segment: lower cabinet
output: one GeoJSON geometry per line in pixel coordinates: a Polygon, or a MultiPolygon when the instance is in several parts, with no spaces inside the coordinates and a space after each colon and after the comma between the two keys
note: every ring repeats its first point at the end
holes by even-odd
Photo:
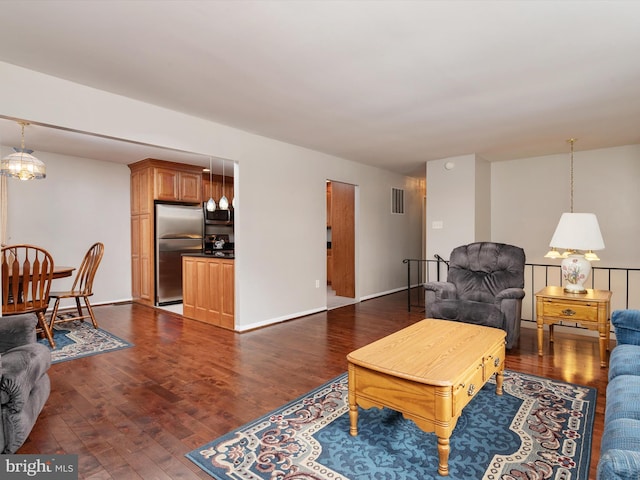
{"type": "Polygon", "coordinates": [[[234,260],[211,257],[183,256],[183,315],[187,317],[232,330],[234,329],[234,260]]]}

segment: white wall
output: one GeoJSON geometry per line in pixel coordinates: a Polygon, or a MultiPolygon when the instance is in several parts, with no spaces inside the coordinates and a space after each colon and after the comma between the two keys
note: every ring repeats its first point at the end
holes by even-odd
{"type": "MultiPolygon", "coordinates": [[[[473,168],[474,155],[439,160],[427,163],[427,243],[428,259],[436,252],[447,259],[452,246],[486,239],[480,237],[481,227],[476,228],[474,237],[470,228],[474,220],[490,224],[490,240],[522,246],[525,250],[528,263],[554,264],[552,260],[543,258],[549,248],[549,242],[562,213],[570,210],[570,153],[490,163],[491,212],[488,216],[480,203],[485,196],[481,191],[487,184],[485,165],[482,160],[473,168]],[[435,231],[431,225],[432,220],[444,220],[444,229],[435,231]],[[477,191],[475,210],[470,193],[474,187],[477,191]],[[456,166],[450,170],[443,169],[446,162],[453,162],[456,166]],[[477,182],[473,184],[474,174],[477,182]]],[[[601,267],[640,268],[640,248],[637,243],[640,236],[640,190],[637,186],[640,176],[640,145],[629,145],[574,153],[574,212],[592,212],[597,215],[605,244],[605,249],[597,253],[602,260],[594,265],[601,267]]]]}
{"type": "MultiPolygon", "coordinates": [[[[407,280],[402,259],[419,257],[421,249],[420,228],[420,189],[406,191],[407,204],[413,207],[408,215],[391,217],[390,208],[390,186],[414,186],[406,177],[252,134],[194,117],[86,87],[0,62],[0,77],[3,83],[0,89],[0,114],[103,135],[232,159],[237,162],[236,281],[236,318],[241,330],[325,309],[326,305],[326,288],[315,288],[317,279],[321,286],[326,284],[326,207],[325,180],[330,179],[358,185],[359,195],[357,242],[356,295],[363,298],[403,288],[407,280]]],[[[124,228],[119,238],[123,245],[129,242],[128,229],[124,228]]],[[[119,270],[128,269],[129,258],[119,258],[119,270]]],[[[104,180],[89,175],[85,180],[91,185],[104,180]]],[[[47,205],[48,197],[37,198],[39,205],[47,205]]],[[[17,237],[23,234],[10,224],[9,228],[17,237]]],[[[62,215],[62,210],[48,211],[47,215],[62,215]]],[[[128,270],[122,281],[130,282],[128,270]]],[[[43,181],[54,183],[55,177],[43,181]]],[[[128,190],[124,202],[128,206],[128,190]]]]}
{"type": "MultiPolygon", "coordinates": [[[[549,249],[549,243],[561,214],[570,210],[570,155],[564,154],[492,163],[492,237],[524,247],[528,263],[539,263],[554,264],[543,256],[549,249]]],[[[640,144],[588,151],[575,151],[574,156],[574,212],[594,212],[598,218],[606,249],[597,252],[601,260],[594,266],[640,268],[640,249],[638,240],[640,236],[640,189],[637,184],[640,179],[640,144]]]]}
{"type": "Polygon", "coordinates": [[[475,167],[476,171],[475,194],[475,241],[491,241],[491,164],[480,157],[476,156],[475,167]]]}
{"type": "MultiPolygon", "coordinates": [[[[40,151],[36,155],[47,166],[47,176],[44,180],[24,181],[9,178],[7,182],[8,200],[7,244],[24,243],[41,246],[50,252],[56,264],[79,267],[85,253],[92,244],[98,241],[105,243],[105,253],[95,278],[93,303],[131,300],[131,270],[126,260],[130,258],[129,185],[130,171],[126,165],[66,156],[40,151]]],[[[72,277],[53,281],[52,289],[58,290],[70,288],[73,281],[72,277]]],[[[0,148],[2,157],[10,153],[11,149],[5,146],[0,148]]]]}
{"type": "Polygon", "coordinates": [[[476,197],[477,193],[476,176],[476,155],[465,155],[446,159],[427,162],[426,177],[427,211],[426,215],[427,243],[427,259],[433,259],[436,253],[447,260],[453,248],[458,246],[476,241],[477,220],[476,207],[476,197]],[[441,222],[443,228],[434,228],[434,222],[441,222]],[[447,162],[451,162],[454,168],[448,169],[444,168],[447,162]]]}
{"type": "MultiPolygon", "coordinates": [[[[525,251],[528,264],[559,265],[561,261],[544,258],[557,223],[562,213],[570,210],[570,153],[490,163],[491,209],[489,221],[491,230],[490,240],[521,246],[525,251]]],[[[574,212],[592,212],[597,215],[605,244],[605,249],[597,252],[601,260],[594,263],[594,267],[640,268],[640,248],[637,243],[640,236],[640,190],[637,186],[640,175],[640,144],[574,152],[574,212]]],[[[473,210],[469,200],[472,155],[435,161],[427,163],[427,259],[438,253],[447,259],[452,247],[485,238],[470,236],[473,210]],[[444,229],[435,231],[431,228],[431,219],[444,219],[444,229]],[[444,164],[451,160],[456,166],[451,170],[444,170],[444,164]]],[[[624,271],[613,271],[611,276],[602,272],[593,276],[594,288],[613,290],[611,309],[640,308],[640,274],[632,272],[627,280],[624,271]]],[[[550,270],[551,278],[545,279],[545,268],[536,268],[535,285],[531,285],[531,276],[525,276],[525,287],[534,293],[547,281],[551,284],[560,284],[559,270],[550,270]]],[[[533,296],[528,293],[523,304],[523,318],[532,318],[533,296]]],[[[482,188],[487,184],[484,169],[480,163],[476,188],[482,188]]]]}

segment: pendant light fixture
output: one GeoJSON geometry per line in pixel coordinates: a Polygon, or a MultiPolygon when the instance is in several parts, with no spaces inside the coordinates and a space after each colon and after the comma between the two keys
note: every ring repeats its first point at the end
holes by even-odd
{"type": "Polygon", "coordinates": [[[14,147],[14,152],[1,160],[0,169],[0,174],[5,176],[17,178],[21,180],[42,179],[46,177],[46,168],[44,163],[31,154],[33,150],[25,149],[24,132],[25,126],[30,125],[26,122],[18,122],[21,126],[21,148],[14,147]]]}
{"type": "Polygon", "coordinates": [[[210,185],[210,197],[208,201],[206,203],[206,207],[207,211],[212,212],[216,210],[216,204],[213,198],[213,192],[212,171],[212,159],[210,155],[209,159],[209,163],[210,163],[209,167],[210,185]]]}
{"type": "Polygon", "coordinates": [[[221,210],[228,210],[229,206],[229,203],[227,198],[225,195],[225,161],[223,158],[222,163],[222,177],[223,181],[222,196],[219,201],[219,206],[221,210]]]}

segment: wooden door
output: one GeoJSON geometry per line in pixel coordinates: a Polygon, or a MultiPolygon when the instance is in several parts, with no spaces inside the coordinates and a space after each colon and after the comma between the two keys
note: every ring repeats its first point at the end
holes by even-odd
{"type": "Polygon", "coordinates": [[[333,288],[338,296],[355,298],[355,185],[331,181],[331,205],[332,253],[333,267],[331,280],[333,288]]]}

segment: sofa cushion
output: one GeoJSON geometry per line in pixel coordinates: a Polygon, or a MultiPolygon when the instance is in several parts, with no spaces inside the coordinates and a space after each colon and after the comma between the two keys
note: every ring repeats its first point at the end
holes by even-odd
{"type": "Polygon", "coordinates": [[[609,381],[620,375],[640,375],[640,346],[629,344],[620,344],[615,347],[611,353],[609,363],[609,368],[608,377],[609,381]]]}
{"type": "Polygon", "coordinates": [[[624,418],[619,418],[611,421],[605,420],[605,427],[601,442],[601,455],[598,463],[597,478],[601,480],[638,479],[640,470],[640,420],[624,418]]]}
{"type": "Polygon", "coordinates": [[[51,365],[51,353],[47,347],[38,343],[31,343],[17,347],[6,353],[2,354],[1,360],[2,364],[2,377],[0,381],[0,402],[3,408],[7,408],[13,413],[21,411],[24,405],[29,399],[31,391],[41,376],[45,374],[51,365]]]}
{"type": "Polygon", "coordinates": [[[614,325],[616,338],[618,345],[623,344],[627,344],[640,345],[640,310],[628,310],[617,310],[612,313],[611,320],[612,324],[614,325]]]}
{"type": "Polygon", "coordinates": [[[430,314],[435,318],[459,321],[498,328],[504,329],[504,315],[501,311],[495,304],[464,300],[443,300],[431,305],[430,314]]]}

